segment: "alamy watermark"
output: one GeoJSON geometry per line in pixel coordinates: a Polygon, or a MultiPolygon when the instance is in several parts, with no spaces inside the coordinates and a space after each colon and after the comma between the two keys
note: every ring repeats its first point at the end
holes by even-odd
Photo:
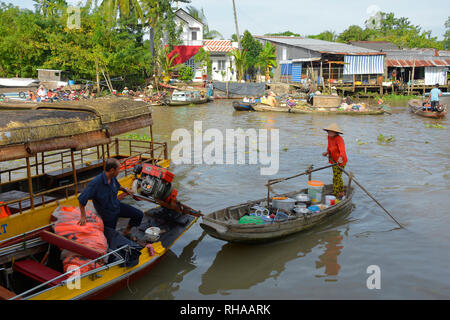
{"type": "Polygon", "coordinates": [[[366,282],[366,285],[369,290],[377,289],[381,289],[381,270],[379,266],[377,265],[371,265],[367,267],[366,273],[371,274],[368,278],[366,282]]]}
{"type": "Polygon", "coordinates": [[[69,290],[80,289],[81,289],[81,275],[80,270],[77,266],[73,265],[71,265],[67,268],[67,272],[71,272],[72,270],[72,274],[66,281],[66,285],[69,290]]]}
{"type": "Polygon", "coordinates": [[[194,132],[193,136],[187,129],[183,128],[177,129],[172,133],[171,140],[179,142],[172,148],[171,157],[174,164],[213,164],[240,165],[245,164],[266,166],[260,168],[261,175],[273,175],[278,173],[279,167],[279,129],[249,129],[245,130],[241,129],[225,129],[225,137],[223,132],[215,128],[211,128],[203,132],[203,125],[202,121],[194,121],[194,132]]]}
{"type": "Polygon", "coordinates": [[[68,29],[80,29],[81,27],[81,11],[80,7],[76,6],[69,6],[67,9],[67,25],[68,29]]]}

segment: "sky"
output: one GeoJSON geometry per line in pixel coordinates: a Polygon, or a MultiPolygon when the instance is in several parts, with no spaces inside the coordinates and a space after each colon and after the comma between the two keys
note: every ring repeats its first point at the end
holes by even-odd
{"type": "MultiPolygon", "coordinates": [[[[353,24],[363,26],[365,21],[375,9],[384,12],[393,12],[396,17],[406,17],[415,25],[420,25],[423,30],[431,30],[433,36],[437,36],[441,41],[445,32],[445,23],[450,15],[450,7],[447,0],[434,0],[433,2],[412,0],[322,0],[318,1],[306,0],[235,0],[240,35],[247,29],[253,35],[262,35],[266,33],[275,33],[289,30],[302,35],[318,34],[323,31],[329,30],[340,33],[353,24]]],[[[191,0],[191,5],[204,10],[210,29],[219,31],[226,38],[230,38],[235,31],[232,0],[191,0]]],[[[1,0],[5,2],[11,2],[18,6],[33,9],[33,0],[1,0]]],[[[78,4],[78,0],[67,0],[71,4],[78,4]]],[[[180,8],[187,5],[180,2],[180,8]]]]}

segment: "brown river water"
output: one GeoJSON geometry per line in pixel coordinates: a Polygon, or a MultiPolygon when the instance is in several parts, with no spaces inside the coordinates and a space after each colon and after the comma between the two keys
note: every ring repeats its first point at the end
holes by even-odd
{"type": "MultiPolygon", "coordinates": [[[[150,272],[110,299],[192,299],[196,300],[219,299],[252,299],[256,300],[299,299],[449,299],[450,295],[450,126],[448,118],[437,120],[423,118],[410,113],[405,102],[397,102],[392,107],[392,115],[360,116],[334,115],[309,115],[282,113],[235,112],[229,100],[221,100],[206,105],[182,107],[154,107],[154,140],[169,142],[169,154],[177,142],[171,141],[172,131],[183,128],[194,134],[194,121],[202,121],[203,131],[214,127],[225,135],[226,129],[279,129],[279,172],[272,176],[261,176],[260,164],[221,165],[191,164],[172,165],[180,201],[206,214],[216,210],[244,202],[265,197],[267,190],[264,186],[268,179],[290,176],[303,171],[312,163],[316,168],[327,165],[327,160],[320,155],[326,150],[327,137],[322,128],[336,121],[343,131],[348,159],[346,170],[354,173],[357,180],[406,228],[401,229],[358,187],[353,198],[354,210],[345,216],[337,215],[310,230],[262,245],[231,244],[213,238],[203,232],[198,222],[189,229],[150,272]],[[380,272],[380,289],[367,289],[367,279],[373,274],[367,272],[368,266],[378,265],[380,272]],[[394,137],[394,141],[380,144],[376,138],[380,135],[394,137]]],[[[280,193],[306,188],[307,178],[301,177],[274,186],[273,192],[280,193]]],[[[331,169],[313,173],[313,179],[331,183],[332,178],[331,169]]],[[[130,200],[129,203],[145,209],[147,203],[130,200]]],[[[149,135],[148,128],[134,132],[149,135]]]]}
{"type": "MultiPolygon", "coordinates": [[[[260,165],[209,165],[205,164],[173,165],[180,200],[206,214],[215,210],[266,196],[265,182],[269,179],[289,176],[305,170],[310,163],[317,168],[328,164],[321,154],[326,148],[326,134],[321,128],[336,121],[343,131],[349,161],[345,169],[353,172],[358,182],[374,195],[392,215],[407,228],[401,229],[358,187],[353,200],[356,209],[345,216],[336,216],[308,231],[262,245],[231,244],[213,238],[203,232],[198,222],[184,234],[157,266],[145,276],[117,294],[111,299],[264,299],[450,299],[450,139],[448,119],[436,120],[422,118],[410,113],[405,102],[396,103],[392,108],[392,115],[364,116],[337,115],[333,116],[280,113],[235,112],[230,101],[222,100],[207,105],[184,107],[154,107],[154,140],[169,142],[170,150],[178,142],[170,141],[173,130],[183,127],[194,134],[193,121],[202,121],[203,129],[216,128],[225,133],[225,129],[278,128],[280,145],[279,158],[279,172],[273,176],[261,176],[260,165]],[[374,264],[380,268],[380,289],[369,290],[366,283],[372,272],[368,273],[366,268],[374,264]],[[393,142],[380,144],[376,138],[381,134],[395,137],[393,142]],[[446,128],[429,127],[438,124],[446,128]]],[[[274,192],[281,193],[306,187],[307,178],[301,177],[274,186],[274,192]]],[[[313,173],[313,177],[329,184],[332,180],[331,169],[313,173]]]]}

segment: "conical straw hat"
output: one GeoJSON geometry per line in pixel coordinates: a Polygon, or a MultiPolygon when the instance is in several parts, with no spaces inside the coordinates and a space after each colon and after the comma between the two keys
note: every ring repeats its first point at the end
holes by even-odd
{"type": "Polygon", "coordinates": [[[342,134],[344,133],[342,131],[336,123],[333,123],[328,126],[329,127],[323,128],[323,130],[328,131],[332,131],[342,134]]]}

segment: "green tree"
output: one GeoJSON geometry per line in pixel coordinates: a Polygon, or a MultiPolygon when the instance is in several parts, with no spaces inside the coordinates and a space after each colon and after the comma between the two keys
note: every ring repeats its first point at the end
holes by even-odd
{"type": "Polygon", "coordinates": [[[309,35],[308,38],[316,39],[320,40],[329,41],[333,42],[336,41],[338,36],[337,35],[334,31],[330,31],[328,30],[316,35],[309,35]]]}
{"type": "Polygon", "coordinates": [[[267,36],[289,36],[300,37],[300,34],[289,31],[284,31],[286,32],[274,33],[264,34],[267,36]]]}
{"type": "Polygon", "coordinates": [[[240,50],[236,49],[236,50],[229,52],[228,55],[234,57],[234,61],[236,68],[237,75],[237,79],[239,82],[242,81],[243,76],[245,71],[247,58],[247,51],[243,50],[240,50]]]}
{"type": "Polygon", "coordinates": [[[267,82],[270,78],[270,69],[277,66],[276,57],[276,50],[275,46],[274,46],[268,42],[267,41],[263,49],[260,53],[258,57],[258,61],[257,65],[263,69],[261,70],[264,70],[265,75],[265,79],[267,82]]]}
{"type": "Polygon", "coordinates": [[[161,66],[162,72],[163,80],[165,83],[169,83],[171,77],[174,72],[179,69],[185,66],[184,64],[174,64],[174,60],[178,57],[179,54],[177,53],[169,57],[170,52],[168,47],[165,47],[162,51],[158,57],[159,65],[161,66]]]}
{"type": "Polygon", "coordinates": [[[262,44],[254,38],[248,30],[246,30],[243,35],[241,43],[242,48],[246,53],[245,58],[246,56],[245,63],[245,68],[244,72],[246,72],[251,75],[255,75],[256,71],[256,67],[258,60],[259,55],[262,50],[262,44]]]}
{"type": "Polygon", "coordinates": [[[368,32],[357,25],[351,25],[338,36],[337,39],[338,42],[347,43],[351,41],[364,41],[369,40],[369,32],[368,32]]]}
{"type": "Polygon", "coordinates": [[[449,16],[445,24],[446,30],[445,34],[444,35],[444,46],[446,50],[449,50],[450,48],[450,18],[449,16]]]}
{"type": "Polygon", "coordinates": [[[210,57],[210,52],[205,50],[202,48],[201,47],[195,56],[194,59],[195,62],[200,63],[202,67],[206,67],[207,69],[207,74],[210,78],[212,75],[212,63],[210,57]]]}

